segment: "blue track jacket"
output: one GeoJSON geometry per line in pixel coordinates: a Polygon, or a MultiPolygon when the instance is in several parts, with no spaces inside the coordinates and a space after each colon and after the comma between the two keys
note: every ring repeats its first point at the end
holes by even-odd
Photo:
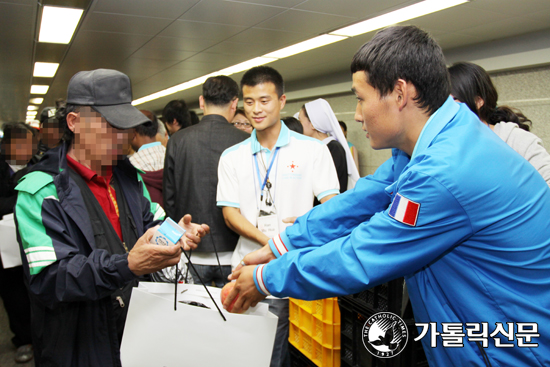
{"type": "MultiPolygon", "coordinates": [[[[258,288],[279,297],[288,296],[304,299],[316,299],[355,293],[403,276],[406,280],[417,323],[437,322],[437,331],[442,332],[441,322],[477,323],[488,322],[490,334],[495,328],[495,323],[537,322],[539,336],[530,342],[540,344],[535,348],[520,347],[515,334],[513,343],[500,333],[495,336],[505,344],[512,343],[513,347],[497,348],[493,338],[489,338],[489,346],[485,351],[492,366],[550,366],[550,197],[550,190],[539,173],[486,126],[465,105],[456,103],[450,97],[424,127],[411,158],[401,151],[394,149],[392,158],[379,167],[375,174],[359,180],[355,188],[317,207],[298,219],[294,225],[269,242],[277,259],[255,269],[254,279],[258,288]],[[411,204],[410,208],[404,208],[398,201],[411,204]]],[[[431,366],[485,366],[477,345],[465,338],[463,348],[442,347],[442,338],[437,337],[437,348],[431,348],[429,333],[421,340],[431,366]]]]}

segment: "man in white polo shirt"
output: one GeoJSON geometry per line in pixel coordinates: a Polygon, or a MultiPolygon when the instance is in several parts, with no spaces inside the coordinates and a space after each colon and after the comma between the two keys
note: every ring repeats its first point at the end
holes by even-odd
{"type": "MultiPolygon", "coordinates": [[[[218,177],[217,205],[222,207],[224,218],[229,227],[240,235],[238,243],[232,258],[232,268],[236,267],[245,255],[262,247],[268,240],[291,224],[290,218],[302,215],[311,209],[315,196],[322,203],[339,193],[339,185],[336,171],[329,150],[322,142],[291,131],[280,121],[280,113],[286,101],[282,76],[272,67],[260,66],[251,69],[245,73],[241,81],[245,113],[255,129],[250,138],[224,151],[220,159],[218,177]]],[[[278,328],[272,357],[271,366],[289,366],[288,347],[288,299],[269,299],[270,310],[279,316],[278,328]]]]}

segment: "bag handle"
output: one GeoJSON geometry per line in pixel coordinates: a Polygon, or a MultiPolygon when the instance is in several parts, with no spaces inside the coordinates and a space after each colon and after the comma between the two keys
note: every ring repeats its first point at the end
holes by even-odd
{"type": "MultiPolygon", "coordinates": [[[[227,321],[225,317],[221,311],[213,297],[204,283],[201,278],[199,272],[198,273],[194,267],[194,266],[190,260],[190,258],[184,250],[182,246],[180,248],[182,252],[186,257],[188,261],[188,265],[190,265],[199,278],[199,279],[201,283],[204,287],[209,296],[213,302],[224,321],[227,321]]],[[[178,282],[177,277],[176,275],[174,283],[175,287],[174,300],[174,310],[178,309],[177,308],[177,288],[178,282]]],[[[178,274],[178,266],[176,263],[176,274],[178,274]]]]}

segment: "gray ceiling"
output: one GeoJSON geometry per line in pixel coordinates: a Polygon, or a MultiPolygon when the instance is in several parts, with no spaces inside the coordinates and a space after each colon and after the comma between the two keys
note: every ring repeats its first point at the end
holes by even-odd
{"type": "MultiPolygon", "coordinates": [[[[55,98],[65,97],[68,80],[78,71],[105,68],[117,69],[129,75],[133,84],[133,94],[135,99],[330,31],[417,2],[401,0],[249,0],[236,1],[216,0],[44,0],[42,4],[86,8],[84,16],[70,45],[42,44],[35,42],[41,6],[37,0],[0,0],[0,122],[24,120],[29,102],[31,84],[50,84],[50,89],[41,108],[53,104],[55,98]],[[61,62],[55,78],[32,78],[34,61],[61,62]]],[[[531,35],[548,40],[550,33],[550,0],[475,0],[469,3],[409,21],[431,33],[448,53],[458,55],[456,50],[485,49],[493,44],[506,48],[508,39],[524,45],[531,35]]],[[[351,58],[358,47],[373,36],[373,32],[271,63],[284,76],[288,91],[301,89],[316,80],[338,79],[347,73],[351,58]]],[[[196,107],[200,86],[140,105],[140,109],[161,110],[168,101],[181,97],[196,107]]],[[[232,76],[237,82],[243,73],[232,76]]]]}

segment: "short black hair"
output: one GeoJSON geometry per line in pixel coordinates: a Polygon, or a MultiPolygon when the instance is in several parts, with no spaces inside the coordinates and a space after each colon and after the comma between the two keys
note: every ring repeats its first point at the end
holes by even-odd
{"type": "Polygon", "coordinates": [[[502,106],[497,107],[498,93],[488,73],[480,66],[476,64],[467,62],[457,62],[448,69],[450,75],[451,85],[451,93],[455,99],[466,104],[470,110],[476,114],[482,120],[492,125],[494,125],[502,121],[516,123],[521,128],[529,132],[531,121],[518,110],[514,110],[510,107],[502,106]],[[476,102],[477,97],[481,98],[484,103],[478,110],[476,102]]]}
{"type": "Polygon", "coordinates": [[[248,70],[243,76],[240,83],[241,89],[245,86],[253,87],[259,84],[268,83],[272,83],[275,85],[277,92],[279,98],[284,94],[284,83],[283,79],[281,75],[278,71],[271,67],[267,66],[258,66],[248,70]]]}
{"type": "Polygon", "coordinates": [[[239,85],[231,78],[224,75],[218,75],[220,76],[209,77],[202,86],[202,93],[205,103],[217,106],[223,106],[227,105],[238,97],[239,93],[239,85]]]}
{"type": "Polygon", "coordinates": [[[152,138],[155,138],[158,131],[158,122],[157,118],[151,111],[145,110],[139,110],[151,121],[146,121],[146,122],[135,127],[135,130],[138,135],[145,136],[152,138]]]}
{"type": "Polygon", "coordinates": [[[164,108],[162,114],[163,119],[165,123],[172,123],[175,119],[182,129],[191,126],[191,119],[188,107],[184,100],[180,99],[181,100],[173,100],[168,103],[164,108]]]}
{"type": "Polygon", "coordinates": [[[347,132],[347,126],[345,122],[341,120],[338,120],[339,123],[344,132],[347,132]]]}
{"type": "Polygon", "coordinates": [[[402,79],[413,84],[416,88],[417,94],[414,99],[418,106],[431,115],[446,101],[450,94],[450,82],[442,50],[435,40],[426,32],[414,26],[396,26],[381,30],[368,42],[363,45],[354,56],[351,65],[351,74],[364,70],[367,75],[367,82],[383,96],[387,95],[392,92],[398,79],[402,79]]]}
{"type": "Polygon", "coordinates": [[[289,129],[298,133],[303,134],[303,127],[300,121],[294,117],[293,116],[289,116],[282,119],[282,120],[289,129]]]}

